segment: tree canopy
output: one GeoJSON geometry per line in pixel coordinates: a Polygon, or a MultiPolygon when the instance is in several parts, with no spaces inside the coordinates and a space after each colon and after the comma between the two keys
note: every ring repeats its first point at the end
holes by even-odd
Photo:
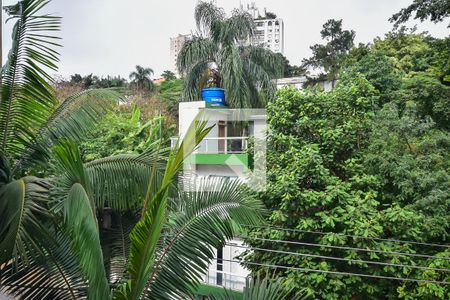
{"type": "Polygon", "coordinates": [[[355,32],[352,30],[342,30],[342,20],[329,19],[323,26],[323,28],[320,32],[322,39],[326,41],[326,44],[316,44],[310,47],[312,51],[312,57],[303,60],[303,65],[315,68],[322,68],[326,73],[329,80],[333,80],[337,79],[338,74],[341,69],[342,61],[343,57],[350,51],[354,44],[355,32]]]}
{"type": "MultiPolygon", "coordinates": [[[[450,16],[450,2],[447,0],[414,0],[412,4],[407,7],[402,9],[391,17],[389,20],[397,26],[408,21],[412,17],[421,21],[428,19],[433,22],[437,23],[442,21],[450,16]]],[[[450,24],[447,26],[450,27],[450,24]]]]}

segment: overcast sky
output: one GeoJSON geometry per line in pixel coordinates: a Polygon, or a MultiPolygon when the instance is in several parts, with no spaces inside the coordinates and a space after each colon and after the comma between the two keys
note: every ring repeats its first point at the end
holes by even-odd
{"type": "MultiPolygon", "coordinates": [[[[154,68],[156,78],[163,70],[171,68],[169,57],[169,38],[181,33],[188,33],[195,29],[193,16],[196,0],[53,0],[46,11],[63,17],[63,22],[61,36],[63,37],[61,53],[60,74],[66,77],[77,72],[84,75],[91,73],[99,75],[120,75],[126,78],[136,64],[154,68]]],[[[320,42],[320,31],[323,23],[330,18],[343,19],[343,28],[356,30],[356,42],[369,42],[378,36],[382,36],[393,27],[387,20],[392,14],[409,5],[413,0],[254,0],[261,11],[265,7],[285,20],[285,54],[291,63],[299,64],[302,58],[310,56],[310,45],[320,42]]],[[[425,30],[436,37],[446,37],[449,33],[446,23],[434,24],[427,22],[417,26],[421,30],[425,30]]],[[[241,3],[246,4],[252,1],[226,0],[217,0],[217,4],[229,12],[241,3]]],[[[11,27],[7,25],[4,29],[4,52],[9,49],[11,27]]],[[[17,1],[4,0],[4,6],[17,1]]]]}

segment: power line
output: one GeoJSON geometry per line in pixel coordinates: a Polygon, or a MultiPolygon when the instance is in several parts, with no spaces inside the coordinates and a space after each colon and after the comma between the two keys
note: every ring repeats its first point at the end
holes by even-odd
{"type": "Polygon", "coordinates": [[[427,246],[447,248],[450,248],[450,245],[430,243],[403,240],[391,239],[368,237],[354,235],[350,235],[341,233],[328,232],[312,231],[286,228],[274,226],[260,226],[244,224],[240,224],[241,226],[246,227],[254,228],[269,229],[285,231],[301,233],[306,233],[326,235],[331,234],[337,235],[354,238],[365,239],[375,240],[389,242],[410,244],[427,246]]]}
{"type": "Polygon", "coordinates": [[[371,264],[387,266],[401,267],[405,267],[415,269],[432,270],[437,271],[450,272],[450,269],[435,268],[431,267],[421,266],[406,265],[393,263],[381,262],[364,260],[356,259],[351,259],[339,257],[330,256],[326,256],[311,254],[292,252],[281,250],[276,250],[263,248],[244,246],[232,244],[225,244],[233,247],[243,248],[249,250],[255,250],[259,251],[275,253],[291,255],[298,256],[324,259],[344,261],[360,263],[364,263],[371,264]]]}
{"type": "Polygon", "coordinates": [[[220,260],[229,262],[240,263],[244,263],[250,265],[262,266],[264,267],[275,268],[308,272],[324,273],[331,274],[349,276],[356,276],[370,278],[382,279],[403,281],[428,283],[441,284],[448,285],[450,282],[444,281],[440,281],[421,279],[406,278],[377,275],[373,275],[357,273],[345,272],[333,271],[313,269],[307,268],[293,267],[278,265],[266,264],[250,262],[244,262],[236,260],[220,259],[220,260]]]}
{"type": "Polygon", "coordinates": [[[415,257],[433,259],[437,259],[450,260],[450,257],[443,257],[421,254],[414,253],[410,253],[395,251],[388,251],[376,249],[372,249],[353,247],[344,246],[328,245],[319,244],[306,242],[293,241],[279,240],[254,237],[246,236],[242,236],[245,238],[263,241],[267,242],[282,243],[298,245],[306,246],[319,247],[347,250],[378,253],[385,254],[398,255],[415,257]]]}

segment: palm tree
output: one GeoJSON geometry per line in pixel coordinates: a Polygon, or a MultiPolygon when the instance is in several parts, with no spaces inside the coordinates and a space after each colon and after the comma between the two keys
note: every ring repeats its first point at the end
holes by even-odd
{"type": "Polygon", "coordinates": [[[39,14],[39,10],[48,2],[44,0],[25,0],[5,8],[11,19],[17,20],[13,30],[12,48],[9,53],[7,62],[2,70],[2,79],[0,109],[0,216],[0,266],[11,259],[28,261],[28,256],[41,251],[42,241],[48,237],[41,223],[52,218],[48,203],[50,185],[49,180],[36,176],[49,174],[48,165],[50,160],[52,147],[59,139],[68,138],[78,142],[92,126],[117,103],[120,98],[115,92],[105,89],[84,91],[68,98],[58,105],[53,88],[51,86],[52,79],[43,69],[47,68],[55,71],[58,54],[55,50],[58,38],[50,34],[60,28],[60,17],[39,14]]]}
{"type": "Polygon", "coordinates": [[[54,97],[50,76],[43,70],[43,66],[56,70],[58,55],[54,49],[56,37],[49,33],[59,29],[60,19],[49,15],[39,15],[39,11],[47,4],[48,0],[24,0],[7,9],[11,18],[17,20],[13,33],[13,46],[2,74],[3,83],[0,111],[0,292],[26,299],[99,299],[183,298],[191,297],[214,254],[213,249],[222,245],[236,234],[239,223],[258,224],[261,219],[261,204],[245,196],[237,181],[220,180],[196,183],[197,192],[180,192],[172,198],[172,188],[185,159],[211,129],[205,127],[206,122],[194,123],[183,140],[170,151],[164,147],[164,141],[154,140],[142,154],[123,154],[84,163],[77,145],[84,135],[119,100],[119,95],[107,89],[86,91],[70,97],[58,105],[54,97]],[[106,206],[120,215],[125,212],[136,215],[137,219],[130,232],[120,221],[115,246],[110,252],[119,251],[120,255],[114,256],[108,262],[102,249],[99,226],[99,217],[106,206]],[[104,264],[109,265],[108,273],[104,264]]]}
{"type": "Polygon", "coordinates": [[[149,68],[145,68],[139,65],[136,65],[136,70],[130,73],[129,77],[131,81],[132,84],[136,86],[139,90],[146,90],[151,91],[154,89],[154,85],[152,80],[151,77],[154,73],[153,69],[149,68]]]}
{"type": "Polygon", "coordinates": [[[208,2],[200,2],[195,9],[195,16],[198,32],[193,38],[184,44],[178,56],[177,65],[179,70],[185,77],[185,83],[184,97],[191,101],[199,99],[201,89],[208,86],[223,87],[226,91],[228,104],[232,107],[260,107],[264,105],[266,98],[272,96],[275,90],[275,86],[272,80],[282,74],[283,62],[275,53],[258,46],[249,45],[249,41],[253,38],[255,26],[252,17],[246,12],[236,9],[231,16],[227,19],[223,10],[208,2]]]}

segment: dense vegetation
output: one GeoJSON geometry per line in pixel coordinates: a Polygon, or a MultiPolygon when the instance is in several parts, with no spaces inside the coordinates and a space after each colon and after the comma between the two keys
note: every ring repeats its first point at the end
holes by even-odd
{"type": "MultiPolygon", "coordinates": [[[[374,237],[441,244],[448,244],[450,225],[450,83],[450,38],[439,39],[400,28],[368,45],[360,45],[339,53],[336,63],[316,56],[319,65],[335,64],[327,70],[340,79],[336,88],[327,93],[315,88],[302,91],[287,88],[280,91],[275,101],[268,104],[267,109],[270,127],[268,159],[268,189],[258,195],[271,211],[268,220],[273,226],[301,230],[297,231],[285,231],[274,229],[253,230],[249,243],[260,248],[297,252],[304,255],[291,255],[258,251],[248,257],[249,261],[273,265],[294,266],[320,270],[439,281],[450,281],[449,247],[436,247],[370,239],[374,237]],[[254,238],[295,241],[314,244],[421,254],[437,257],[430,258],[313,246],[262,241],[254,238]],[[383,263],[397,264],[442,269],[437,270],[385,265],[383,263]],[[361,261],[374,261],[382,264],[372,264],[361,261]],[[312,232],[325,232],[329,234],[318,234],[312,232]],[[344,258],[339,260],[324,257],[344,258]]],[[[450,290],[447,284],[405,282],[393,280],[279,269],[279,275],[285,277],[287,284],[306,289],[310,295],[323,299],[398,299],[449,299],[450,290]]],[[[254,271],[266,269],[249,265],[254,271]]]]}
{"type": "MultiPolygon", "coordinates": [[[[59,27],[60,18],[39,14],[45,0],[24,0],[6,10],[17,23],[13,32],[13,46],[2,74],[0,110],[0,292],[28,299],[143,299],[192,298],[214,251],[241,231],[237,224],[249,225],[248,243],[256,248],[246,256],[246,262],[316,270],[324,272],[306,272],[287,268],[270,269],[278,280],[260,279],[267,271],[266,267],[248,264],[257,279],[249,281],[243,295],[246,300],[298,298],[299,290],[319,299],[450,299],[450,288],[438,282],[450,281],[450,247],[429,246],[420,243],[448,245],[450,222],[450,38],[440,39],[400,27],[368,44],[354,45],[355,31],[342,29],[342,20],[328,20],[321,33],[325,43],[312,46],[313,54],[302,66],[292,66],[286,58],[256,47],[240,45],[242,39],[251,37],[253,25],[247,14],[236,12],[228,19],[222,10],[211,4],[200,3],[196,11],[199,35],[183,48],[179,64],[186,78],[178,80],[170,70],[160,75],[166,80],[157,86],[151,79],[152,69],[139,66],[130,75],[130,82],[121,77],[74,74],[69,80],[54,81],[42,68],[56,69],[57,56],[54,33],[59,27]],[[177,175],[185,158],[209,131],[203,123],[191,128],[184,141],[171,150],[167,148],[169,138],[176,130],[177,107],[184,90],[185,100],[197,99],[199,88],[213,83],[227,88],[230,104],[237,107],[266,105],[271,130],[268,137],[267,190],[249,196],[237,180],[215,180],[202,182],[197,194],[177,190],[177,175]],[[319,68],[327,79],[336,81],[335,89],[326,93],[316,86],[302,91],[286,88],[273,97],[273,78],[280,76],[283,64],[285,76],[307,75],[307,67],[319,68]],[[266,224],[261,223],[263,203],[269,211],[266,224]],[[420,282],[393,280],[397,277],[424,280],[420,282]]],[[[420,20],[443,21],[448,15],[448,0],[417,0],[391,18],[399,26],[413,15],[420,20]]],[[[232,299],[234,295],[224,292],[224,297],[232,299]]]]}
{"type": "MultiPolygon", "coordinates": [[[[184,161],[209,131],[204,122],[192,124],[182,141],[178,141],[172,149],[167,149],[167,134],[160,116],[141,125],[140,111],[136,106],[122,115],[108,117],[125,98],[113,89],[91,89],[78,92],[64,99],[58,99],[52,85],[52,79],[44,70],[44,66],[56,71],[58,58],[55,32],[59,30],[60,18],[40,13],[48,0],[24,0],[6,9],[11,18],[16,21],[13,32],[13,45],[2,73],[0,113],[0,293],[23,299],[154,299],[193,298],[209,263],[213,259],[215,247],[221,247],[238,232],[240,223],[258,224],[261,220],[262,204],[257,200],[244,197],[240,182],[236,180],[204,180],[192,184],[193,190],[188,191],[178,190],[176,182],[184,161]],[[90,138],[99,140],[93,143],[85,141],[90,138]],[[86,158],[81,154],[79,144],[83,148],[86,158]],[[100,119],[106,116],[106,121],[99,125],[100,119]],[[98,142],[108,143],[104,149],[98,142]]],[[[251,300],[260,295],[270,300],[270,291],[281,290],[281,284],[275,281],[268,284],[264,279],[260,282],[251,282],[243,299],[251,300]]],[[[138,68],[131,77],[136,88],[150,90],[149,70],[138,68]]]]}

